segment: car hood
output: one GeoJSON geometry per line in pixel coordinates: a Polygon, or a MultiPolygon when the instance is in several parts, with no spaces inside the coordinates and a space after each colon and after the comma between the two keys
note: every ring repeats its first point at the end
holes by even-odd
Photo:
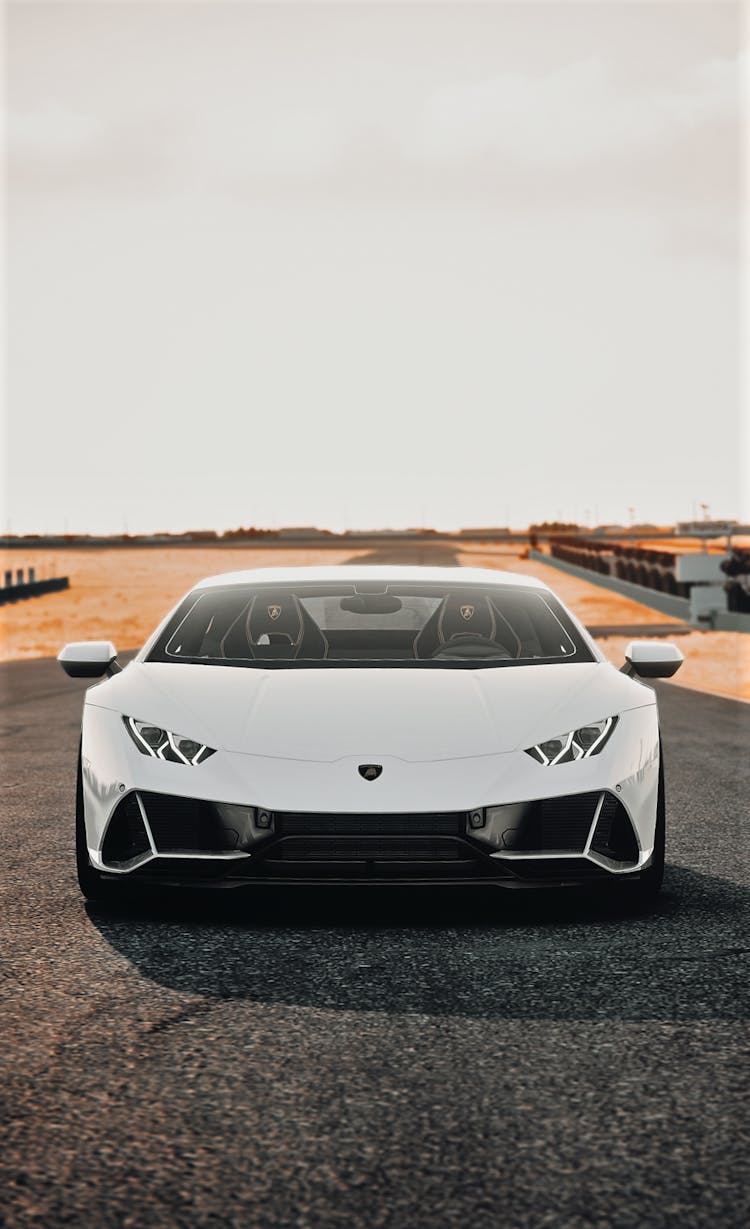
{"type": "Polygon", "coordinates": [[[224,750],[262,756],[329,763],[346,756],[374,758],[391,756],[412,762],[465,758],[513,751],[610,715],[655,703],[653,690],[625,676],[608,663],[553,664],[473,670],[388,668],[258,669],[186,664],[132,662],[122,673],[89,689],[86,702],[147,721],[224,750]]]}

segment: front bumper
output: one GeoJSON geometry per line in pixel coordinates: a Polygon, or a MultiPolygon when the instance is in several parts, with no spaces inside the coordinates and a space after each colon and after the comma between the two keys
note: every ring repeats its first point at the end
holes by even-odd
{"type": "Polygon", "coordinates": [[[341,814],[269,812],[135,790],[119,801],[107,827],[100,855],[100,868],[115,877],[162,883],[225,886],[247,883],[375,882],[490,883],[513,887],[587,884],[617,876],[637,874],[644,866],[636,831],[624,805],[608,790],[465,812],[426,814],[341,814]]]}
{"type": "Polygon", "coordinates": [[[480,757],[415,763],[379,757],[375,748],[363,749],[363,756],[324,763],[219,752],[196,768],[142,757],[127,737],[118,714],[86,704],[82,745],[84,811],[89,859],[107,877],[190,884],[379,882],[484,883],[521,887],[635,878],[649,865],[653,852],[658,790],[659,748],[657,713],[653,704],[621,714],[617,734],[600,755],[572,764],[545,768],[520,751],[480,757]],[[364,782],[356,770],[359,760],[383,762],[383,775],[375,782],[364,782]]]}

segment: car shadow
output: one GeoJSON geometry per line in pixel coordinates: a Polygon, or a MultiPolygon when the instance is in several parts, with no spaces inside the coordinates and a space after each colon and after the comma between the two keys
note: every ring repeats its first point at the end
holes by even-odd
{"type": "Polygon", "coordinates": [[[151,981],[178,991],[223,1000],[237,999],[347,1011],[495,1019],[637,1021],[741,1020],[748,1017],[745,932],[750,890],[718,878],[670,865],[662,894],[651,907],[639,909],[623,892],[600,896],[555,892],[512,893],[494,889],[385,888],[241,889],[233,892],[142,896],[107,906],[88,904],[88,916],[104,940],[151,981]]]}

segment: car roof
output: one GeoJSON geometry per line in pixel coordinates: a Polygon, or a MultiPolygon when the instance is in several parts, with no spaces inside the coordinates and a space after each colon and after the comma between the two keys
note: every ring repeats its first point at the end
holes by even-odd
{"type": "Polygon", "coordinates": [[[549,587],[544,582],[532,577],[512,572],[478,568],[458,567],[396,566],[371,566],[354,564],[322,567],[307,566],[262,568],[218,574],[204,578],[195,585],[194,590],[229,585],[250,584],[337,583],[374,582],[455,584],[479,586],[514,586],[548,591],[549,587]]]}

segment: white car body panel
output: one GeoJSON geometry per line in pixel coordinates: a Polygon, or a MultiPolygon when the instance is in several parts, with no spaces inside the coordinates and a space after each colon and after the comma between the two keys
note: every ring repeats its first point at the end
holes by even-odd
{"type": "Polygon", "coordinates": [[[412,761],[450,760],[514,750],[623,710],[655,703],[651,689],[600,663],[534,665],[485,670],[315,669],[269,670],[138,661],[91,693],[88,702],[185,734],[218,749],[287,759],[332,762],[348,755],[370,758],[386,755],[412,761]]]}

